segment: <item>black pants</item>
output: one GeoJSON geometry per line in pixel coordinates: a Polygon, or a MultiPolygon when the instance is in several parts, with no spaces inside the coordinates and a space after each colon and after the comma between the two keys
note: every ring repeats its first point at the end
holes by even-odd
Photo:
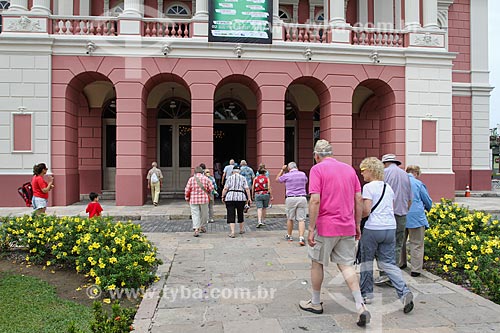
{"type": "Polygon", "coordinates": [[[238,223],[243,223],[244,221],[244,212],[243,212],[246,201],[226,201],[227,219],[227,223],[235,223],[236,219],[236,214],[235,210],[237,211],[238,221],[238,223]]]}

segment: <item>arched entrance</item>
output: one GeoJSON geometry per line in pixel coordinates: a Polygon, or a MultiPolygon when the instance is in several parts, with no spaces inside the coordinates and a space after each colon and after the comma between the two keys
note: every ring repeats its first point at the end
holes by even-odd
{"type": "Polygon", "coordinates": [[[247,113],[244,106],[234,99],[230,98],[219,101],[214,108],[214,160],[220,161],[225,166],[231,158],[238,162],[247,158],[247,113]]]}
{"type": "Polygon", "coordinates": [[[106,103],[103,109],[102,116],[102,158],[103,177],[102,181],[103,187],[103,191],[115,191],[116,165],[116,99],[112,99],[106,103]]]}
{"type": "Polygon", "coordinates": [[[191,111],[190,104],[186,101],[178,97],[172,97],[165,100],[159,105],[157,117],[158,129],[157,135],[158,139],[157,148],[157,159],[159,166],[163,173],[164,177],[164,187],[170,192],[182,192],[190,175],[191,169],[191,111]]]}

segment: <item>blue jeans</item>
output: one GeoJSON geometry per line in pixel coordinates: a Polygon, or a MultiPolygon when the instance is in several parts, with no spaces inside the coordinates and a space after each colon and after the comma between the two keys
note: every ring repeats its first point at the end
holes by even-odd
{"type": "Polygon", "coordinates": [[[360,240],[361,262],[360,288],[363,296],[369,298],[373,298],[373,261],[376,254],[379,266],[387,275],[395,288],[399,299],[410,291],[403,279],[402,273],[399,267],[394,264],[395,254],[395,229],[387,230],[371,230],[365,228],[360,240]]]}

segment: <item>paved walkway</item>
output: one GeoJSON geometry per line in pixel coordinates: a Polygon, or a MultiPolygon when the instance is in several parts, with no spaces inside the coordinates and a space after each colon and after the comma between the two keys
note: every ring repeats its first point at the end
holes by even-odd
{"type": "Polygon", "coordinates": [[[403,313],[401,304],[396,298],[394,289],[390,287],[375,287],[376,301],[369,308],[372,314],[372,323],[364,330],[357,327],[352,297],[336,267],[329,266],[325,273],[322,294],[324,314],[316,315],[299,310],[298,300],[310,298],[310,262],[307,258],[305,247],[300,247],[296,242],[282,241],[282,232],[265,232],[248,232],[232,240],[224,233],[205,234],[198,238],[192,237],[190,233],[150,233],[146,235],[159,247],[160,258],[165,262],[159,269],[161,280],[150,288],[151,293],[143,299],[134,324],[137,332],[163,333],[168,332],[331,332],[460,332],[500,332],[500,306],[495,304],[428,273],[416,278],[410,277],[407,269],[404,276],[415,296],[415,309],[407,316],[403,313]]]}
{"type": "MultiPolygon", "coordinates": [[[[300,247],[297,242],[287,242],[282,239],[285,226],[284,205],[276,205],[269,209],[268,227],[256,230],[255,206],[246,216],[246,233],[233,239],[227,237],[227,226],[224,220],[225,208],[219,203],[215,208],[216,223],[209,224],[209,233],[197,238],[192,237],[190,220],[189,206],[182,201],[166,201],[155,207],[148,205],[137,207],[116,207],[113,202],[102,201],[105,214],[120,220],[131,220],[142,225],[148,237],[159,248],[159,256],[165,263],[159,267],[160,281],[152,285],[147,295],[142,301],[135,319],[136,332],[238,332],[358,332],[362,330],[355,325],[356,315],[353,311],[352,297],[336,267],[330,266],[325,272],[322,294],[325,311],[322,315],[315,315],[301,311],[298,307],[298,300],[310,298],[310,262],[307,258],[305,247],[300,247]]],[[[411,278],[406,270],[404,276],[416,297],[414,311],[406,316],[391,287],[375,287],[376,301],[370,307],[372,322],[365,332],[500,332],[500,306],[495,304],[428,273],[424,273],[421,277],[411,278]]],[[[481,209],[500,215],[500,198],[456,198],[458,202],[472,209],[481,209]]],[[[85,215],[86,203],[80,203],[65,207],[49,207],[47,213],[59,215],[85,215]]],[[[32,210],[28,208],[0,208],[0,216],[29,214],[32,210]]]]}
{"type": "MultiPolygon", "coordinates": [[[[188,204],[182,200],[165,199],[156,207],[149,204],[141,206],[116,206],[114,201],[100,201],[104,210],[103,215],[108,215],[113,217],[118,220],[149,221],[164,222],[168,220],[186,220],[190,218],[190,209],[188,204]]],[[[467,206],[471,209],[484,210],[496,215],[500,215],[500,197],[457,197],[456,202],[467,206]]],[[[47,214],[54,214],[60,216],[73,216],[77,215],[86,216],[85,210],[88,202],[80,202],[67,206],[62,206],[48,207],[47,214]]],[[[0,216],[12,215],[16,216],[32,213],[32,209],[28,207],[0,207],[0,216]]],[[[283,204],[278,204],[267,210],[269,218],[281,218],[285,217],[285,209],[283,204]]],[[[225,207],[219,200],[215,206],[215,219],[224,219],[226,214],[225,207]]],[[[256,219],[256,209],[254,204],[246,216],[250,219],[256,219]]]]}

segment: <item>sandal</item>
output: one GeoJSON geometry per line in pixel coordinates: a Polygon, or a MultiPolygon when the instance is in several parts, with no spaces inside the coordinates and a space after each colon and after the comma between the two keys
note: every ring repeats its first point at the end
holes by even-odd
{"type": "Polygon", "coordinates": [[[207,231],[205,227],[201,227],[200,230],[201,233],[206,233],[207,231]]]}
{"type": "Polygon", "coordinates": [[[228,236],[228,237],[232,238],[236,238],[235,237],[234,233],[230,233],[228,236]]]}
{"type": "Polygon", "coordinates": [[[196,230],[195,229],[193,237],[194,236],[195,237],[199,237],[199,232],[200,231],[196,230]]]}
{"type": "Polygon", "coordinates": [[[244,234],[245,232],[245,230],[241,230],[240,232],[239,230],[239,234],[244,234]]]}

